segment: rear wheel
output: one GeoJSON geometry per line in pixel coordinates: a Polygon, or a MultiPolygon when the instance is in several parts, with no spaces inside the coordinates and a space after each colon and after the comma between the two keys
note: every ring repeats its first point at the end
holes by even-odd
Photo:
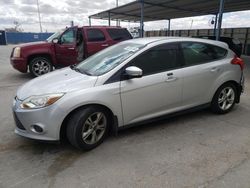
{"type": "Polygon", "coordinates": [[[53,67],[49,59],[45,57],[36,57],[32,59],[29,65],[29,70],[31,74],[33,77],[37,77],[52,71],[53,69],[53,67]]]}
{"type": "Polygon", "coordinates": [[[216,92],[214,96],[212,101],[211,106],[212,111],[216,113],[223,114],[228,112],[231,111],[235,104],[237,96],[237,91],[235,85],[231,83],[225,83],[227,84],[223,84],[216,92]]]}
{"type": "Polygon", "coordinates": [[[108,114],[105,109],[100,108],[93,106],[92,107],[88,107],[80,110],[76,112],[76,113],[72,115],[67,126],[67,137],[71,144],[76,147],[80,149],[86,150],[90,150],[96,147],[102,143],[106,136],[108,132],[109,126],[111,121],[108,114]]]}

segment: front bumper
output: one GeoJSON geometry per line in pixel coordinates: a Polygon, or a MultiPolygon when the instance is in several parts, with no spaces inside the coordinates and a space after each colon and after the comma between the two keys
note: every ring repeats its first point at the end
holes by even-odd
{"type": "Polygon", "coordinates": [[[10,62],[13,67],[14,68],[19,71],[23,73],[27,73],[27,63],[25,59],[23,58],[15,58],[11,57],[10,62]]]}
{"type": "Polygon", "coordinates": [[[16,124],[15,133],[21,136],[33,139],[45,141],[59,141],[60,139],[60,128],[63,121],[63,112],[56,105],[52,105],[44,108],[36,109],[31,109],[27,110],[23,109],[20,108],[21,101],[17,99],[14,99],[13,104],[13,116],[16,124]],[[36,125],[42,128],[43,130],[42,132],[38,132],[34,131],[34,125],[36,125]]]}

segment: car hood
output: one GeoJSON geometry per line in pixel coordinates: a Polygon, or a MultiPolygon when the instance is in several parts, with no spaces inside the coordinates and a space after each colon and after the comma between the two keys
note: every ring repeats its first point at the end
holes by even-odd
{"type": "Polygon", "coordinates": [[[22,48],[26,47],[30,47],[43,45],[47,45],[49,43],[46,41],[40,41],[36,42],[30,42],[22,44],[17,45],[22,48]]]}
{"type": "Polygon", "coordinates": [[[96,76],[89,76],[75,71],[70,68],[64,68],[47,74],[31,80],[19,88],[17,92],[17,97],[19,100],[23,100],[31,96],[36,95],[41,95],[53,93],[63,93],[70,92],[87,88],[94,87],[98,77],[96,76]]]}

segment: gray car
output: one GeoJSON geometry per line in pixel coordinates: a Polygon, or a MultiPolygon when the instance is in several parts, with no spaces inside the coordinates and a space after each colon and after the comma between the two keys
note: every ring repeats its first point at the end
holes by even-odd
{"type": "Polygon", "coordinates": [[[13,102],[13,112],[16,125],[15,132],[22,136],[34,139],[50,141],[58,141],[66,136],[71,144],[80,149],[89,150],[99,145],[110,131],[116,132],[123,127],[135,125],[182,111],[199,107],[211,107],[212,111],[221,114],[227,113],[234,107],[235,103],[239,103],[244,83],[243,71],[244,65],[243,61],[232,52],[225,43],[203,39],[171,37],[132,39],[110,47],[92,56],[77,65],[62,69],[31,80],[18,89],[17,94],[13,102]]]}

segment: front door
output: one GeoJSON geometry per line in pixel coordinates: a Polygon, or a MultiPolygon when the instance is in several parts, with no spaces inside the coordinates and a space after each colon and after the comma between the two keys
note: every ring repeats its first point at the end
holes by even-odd
{"type": "Polygon", "coordinates": [[[179,107],[181,106],[182,92],[182,70],[178,68],[180,68],[180,63],[178,53],[178,44],[165,44],[153,48],[145,52],[134,59],[128,66],[135,66],[143,70],[143,76],[139,78],[130,79],[121,81],[121,97],[123,112],[124,124],[130,124],[149,119],[155,117],[163,115],[167,113],[175,111],[179,107]]]}
{"type": "Polygon", "coordinates": [[[61,35],[57,44],[55,44],[55,49],[57,64],[60,66],[68,66],[77,63],[78,51],[77,53],[76,44],[76,35],[77,29],[76,27],[72,27],[67,30],[61,35]]]}

